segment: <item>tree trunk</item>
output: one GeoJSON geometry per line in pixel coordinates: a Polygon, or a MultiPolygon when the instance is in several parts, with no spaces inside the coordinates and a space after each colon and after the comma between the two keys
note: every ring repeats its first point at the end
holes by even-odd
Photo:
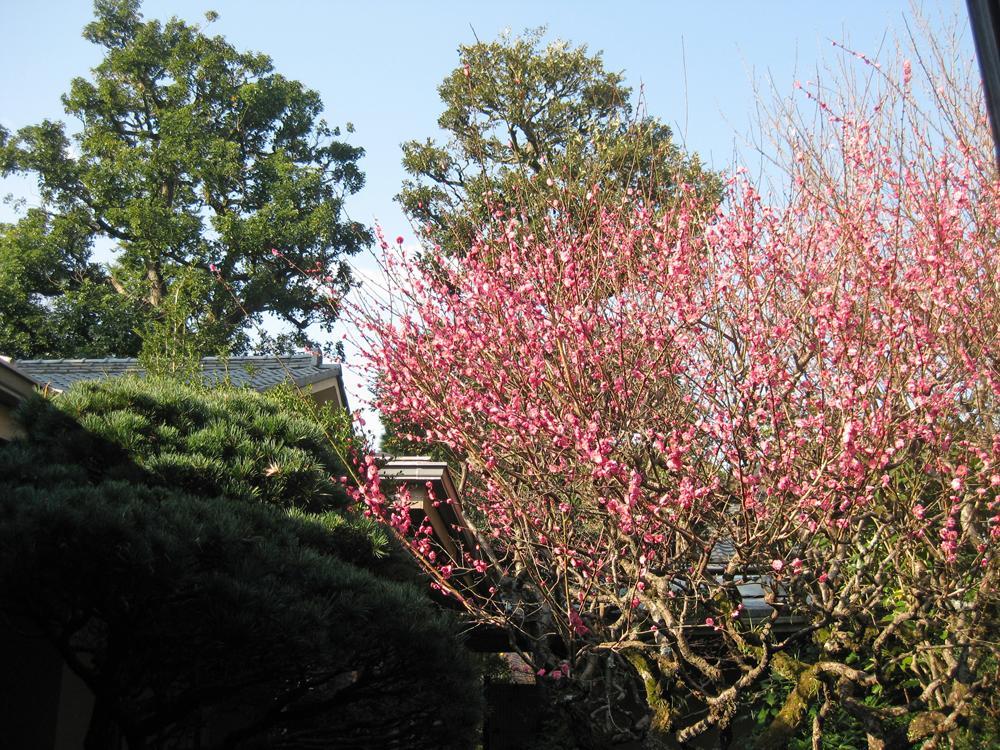
{"type": "Polygon", "coordinates": [[[809,707],[817,698],[820,686],[816,665],[806,665],[779,653],[775,658],[775,670],[787,678],[795,680],[795,685],[788,695],[784,704],[765,731],[759,737],[756,744],[757,750],[780,750],[787,747],[793,737],[802,729],[809,707]]]}
{"type": "Polygon", "coordinates": [[[660,671],[647,655],[636,649],[628,651],[625,655],[637,673],[643,685],[650,721],[645,746],[651,750],[676,746],[671,734],[672,715],[669,699],[663,695],[660,671]]]}
{"type": "MultiPolygon", "coordinates": [[[[592,670],[584,670],[594,676],[590,679],[579,681],[564,689],[552,691],[554,712],[565,717],[566,731],[581,750],[609,750],[615,748],[638,748],[646,740],[650,732],[651,718],[643,682],[630,661],[619,654],[611,652],[592,656],[597,662],[592,670]]],[[[658,749],[669,747],[658,740],[648,747],[658,749]]]]}

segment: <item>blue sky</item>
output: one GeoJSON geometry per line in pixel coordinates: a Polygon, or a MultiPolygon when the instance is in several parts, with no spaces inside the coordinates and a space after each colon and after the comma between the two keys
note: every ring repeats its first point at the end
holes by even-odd
{"type": "MultiPolygon", "coordinates": [[[[406,234],[406,224],[392,201],[402,178],[399,145],[404,140],[434,135],[440,106],[435,87],[456,64],[458,44],[493,39],[503,28],[515,32],[545,24],[550,35],[603,51],[607,68],[624,71],[633,89],[644,88],[648,111],[674,126],[675,134],[713,166],[727,167],[755,112],[754,86],[772,83],[780,93],[791,93],[795,78],[808,79],[820,60],[832,57],[830,40],[849,40],[853,47],[870,54],[888,44],[911,12],[906,0],[759,2],[518,2],[346,2],[291,0],[282,4],[253,0],[146,0],[145,16],[202,22],[205,10],[215,9],[221,16],[210,28],[238,47],[268,53],[279,72],[301,81],[321,93],[330,123],[353,122],[357,130],[351,141],[365,148],[366,188],[349,203],[353,217],[366,222],[381,220],[389,235],[406,234]]],[[[100,58],[99,49],[79,36],[92,13],[87,0],[6,1],[4,11],[5,41],[0,50],[0,122],[11,129],[49,117],[63,117],[59,98],[73,76],[85,74],[100,58]]],[[[25,183],[8,182],[2,192],[30,193],[25,183]]],[[[9,209],[0,208],[0,218],[10,219],[9,209]]]]}
{"type": "MultiPolygon", "coordinates": [[[[906,0],[646,2],[520,2],[365,2],[242,0],[146,0],[144,15],[164,19],[174,14],[190,22],[203,22],[205,10],[217,10],[220,18],[209,28],[240,48],[264,52],[273,58],[276,70],[320,92],[331,124],[354,123],[356,130],[350,141],[365,148],[366,188],[347,203],[351,217],[369,224],[380,221],[388,236],[413,236],[392,199],[403,180],[399,144],[405,140],[436,135],[436,120],[441,108],[435,88],[457,64],[457,45],[495,38],[504,28],[516,32],[546,24],[550,36],[603,51],[606,68],[624,71],[631,87],[644,90],[648,112],[672,125],[678,138],[713,167],[726,169],[755,116],[755,86],[791,95],[795,79],[808,80],[821,62],[835,57],[830,40],[844,41],[870,55],[893,52],[894,37],[905,33],[904,20],[913,16],[906,0]]],[[[48,118],[63,118],[59,97],[74,76],[83,75],[100,59],[100,50],[79,35],[93,13],[87,0],[6,0],[3,7],[4,43],[0,48],[0,121],[8,130],[48,118]]],[[[0,194],[13,193],[34,202],[30,182],[9,179],[0,183],[0,194]]],[[[0,221],[15,217],[9,206],[0,206],[0,221]]],[[[943,4],[964,15],[964,4],[943,4]]],[[[930,13],[938,13],[942,4],[930,4],[930,13]]]]}

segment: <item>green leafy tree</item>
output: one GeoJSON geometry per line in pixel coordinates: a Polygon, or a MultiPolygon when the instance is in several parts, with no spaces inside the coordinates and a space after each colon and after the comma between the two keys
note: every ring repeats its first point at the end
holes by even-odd
{"type": "MultiPolygon", "coordinates": [[[[67,114],[81,122],[79,132],[71,137],[62,122],[47,121],[0,135],[0,167],[4,174],[19,172],[37,175],[42,205],[16,225],[3,227],[4,246],[36,248],[40,267],[34,273],[27,269],[4,280],[28,300],[26,312],[61,305],[70,319],[80,306],[106,312],[92,326],[103,331],[104,354],[135,355],[142,340],[152,354],[178,344],[191,353],[243,352],[253,344],[248,329],[268,315],[284,322],[289,333],[277,343],[287,346],[305,343],[307,326],[333,323],[337,305],[319,304],[310,282],[295,267],[322,275],[333,288],[346,291],[352,279],[345,258],[370,243],[368,230],[343,216],[343,199],[364,184],[358,163],[364,151],[339,139],[342,133],[322,120],[319,94],[275,72],[268,56],[238,51],[224,39],[174,18],[164,23],[143,20],[137,0],[96,0],[94,20],[84,29],[84,37],[106,51],[90,78],[75,78],[62,100],[67,114]],[[113,246],[113,261],[102,265],[91,262],[92,244],[99,239],[113,246]],[[129,309],[129,316],[112,316],[115,307],[129,309]],[[85,287],[81,300],[71,296],[85,287]]],[[[36,343],[0,329],[0,349],[43,355],[92,353],[75,338],[39,336],[36,343]]]]}
{"type": "Polygon", "coordinates": [[[116,353],[132,353],[139,349],[141,342],[135,330],[135,321],[141,319],[143,312],[141,305],[108,292],[108,276],[104,269],[90,260],[90,237],[76,226],[66,223],[53,224],[42,210],[33,209],[16,225],[0,226],[0,353],[17,358],[73,356],[93,357],[116,353]]]}
{"type": "Polygon", "coordinates": [[[544,220],[552,200],[560,199],[559,191],[582,185],[604,190],[638,190],[651,201],[671,201],[681,180],[714,194],[720,190],[717,177],[703,169],[696,155],[687,155],[673,140],[670,128],[655,117],[646,116],[636,104],[622,74],[606,70],[602,56],[557,40],[543,45],[544,28],[516,37],[502,36],[495,42],[459,46],[459,65],[437,89],[445,109],[437,122],[450,139],[443,144],[431,139],[403,143],[403,165],[410,175],[397,199],[428,242],[440,245],[453,255],[464,255],[474,238],[492,223],[494,206],[520,205],[527,220],[544,220]]]}
{"type": "Polygon", "coordinates": [[[27,436],[0,447],[0,618],[15,618],[51,643],[96,697],[86,743],[87,750],[111,750],[119,735],[132,747],[197,747],[471,748],[479,717],[478,677],[450,622],[416,587],[385,577],[387,539],[373,525],[340,511],[346,499],[335,476],[343,467],[317,424],[279,406],[273,399],[248,391],[207,392],[171,381],[126,379],[78,386],[52,401],[37,396],[18,412],[27,436]]]}

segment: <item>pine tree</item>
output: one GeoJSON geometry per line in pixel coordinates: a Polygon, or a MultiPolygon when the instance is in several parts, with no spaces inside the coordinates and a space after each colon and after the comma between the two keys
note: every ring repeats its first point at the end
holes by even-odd
{"type": "Polygon", "coordinates": [[[116,733],[132,747],[173,746],[230,747],[252,741],[279,748],[315,743],[332,748],[470,748],[479,710],[478,679],[450,621],[416,587],[381,576],[387,540],[370,525],[344,513],[345,495],[337,479],[344,467],[316,424],[282,408],[266,396],[248,391],[206,391],[168,381],[127,379],[84,384],[51,401],[38,396],[18,413],[28,436],[0,447],[0,616],[26,621],[59,652],[97,698],[85,747],[110,750],[116,733]]]}

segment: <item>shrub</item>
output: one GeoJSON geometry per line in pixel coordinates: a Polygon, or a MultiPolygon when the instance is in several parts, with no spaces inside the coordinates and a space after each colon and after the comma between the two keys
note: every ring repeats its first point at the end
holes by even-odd
{"type": "Polygon", "coordinates": [[[377,576],[386,539],[369,525],[332,510],[343,505],[344,492],[330,476],[337,454],[320,439],[316,425],[283,412],[264,397],[248,392],[202,392],[165,381],[124,380],[85,385],[50,401],[35,398],[20,413],[28,436],[0,448],[0,614],[26,623],[50,642],[96,696],[86,747],[111,750],[119,734],[130,747],[300,747],[317,743],[329,748],[470,748],[478,724],[479,679],[449,620],[417,588],[377,576]],[[294,467],[278,481],[267,467],[294,467]],[[230,459],[237,466],[232,477],[225,471],[230,459]],[[171,477],[180,478],[183,490],[171,486],[171,477]]]}

